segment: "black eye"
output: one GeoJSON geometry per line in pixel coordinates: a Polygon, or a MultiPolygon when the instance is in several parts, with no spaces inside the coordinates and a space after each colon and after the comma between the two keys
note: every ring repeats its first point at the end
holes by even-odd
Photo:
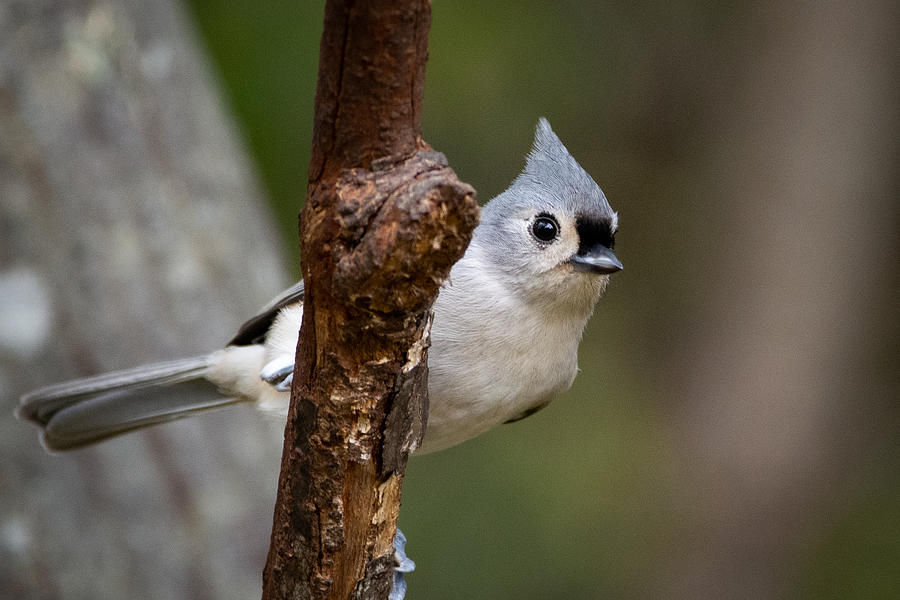
{"type": "Polygon", "coordinates": [[[539,240],[545,242],[551,242],[556,238],[559,232],[559,226],[555,219],[549,215],[539,215],[534,221],[531,228],[533,235],[539,240]]]}

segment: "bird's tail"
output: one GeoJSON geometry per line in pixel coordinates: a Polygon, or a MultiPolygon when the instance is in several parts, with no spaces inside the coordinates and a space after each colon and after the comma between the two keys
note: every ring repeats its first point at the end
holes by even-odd
{"type": "Polygon", "coordinates": [[[216,386],[205,378],[210,359],[204,356],[158,363],[57,384],[39,389],[24,395],[21,399],[17,414],[20,418],[33,422],[41,428],[43,442],[49,450],[70,450],[136,429],[184,417],[203,411],[237,402],[241,399],[224,397],[216,386]]]}

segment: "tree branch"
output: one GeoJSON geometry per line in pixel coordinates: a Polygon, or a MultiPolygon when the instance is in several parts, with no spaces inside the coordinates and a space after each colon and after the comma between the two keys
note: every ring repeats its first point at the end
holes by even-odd
{"type": "Polygon", "coordinates": [[[322,42],[307,203],[301,215],[300,232],[306,293],[270,551],[264,576],[263,598],[386,598],[391,586],[392,556],[402,477],[409,454],[421,442],[426,420],[426,363],[431,307],[443,279],[464,251],[478,218],[473,188],[459,181],[444,159],[421,139],[421,117],[430,10],[427,0],[328,1],[322,42]]]}

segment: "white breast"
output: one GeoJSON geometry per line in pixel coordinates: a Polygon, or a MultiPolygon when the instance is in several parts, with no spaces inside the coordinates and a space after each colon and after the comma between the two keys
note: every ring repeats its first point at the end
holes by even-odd
{"type": "MultiPolygon", "coordinates": [[[[418,453],[434,452],[463,442],[548,401],[556,394],[570,388],[577,371],[577,348],[593,302],[587,302],[585,311],[555,310],[524,301],[521,295],[508,293],[500,282],[458,263],[435,303],[431,347],[429,351],[429,415],[424,442],[418,453]]],[[[268,332],[265,346],[229,347],[217,355],[209,377],[226,392],[254,399],[261,410],[285,418],[290,394],[277,391],[258,376],[262,368],[271,361],[293,360],[303,308],[298,304],[283,310],[268,332]]]]}
{"type": "Polygon", "coordinates": [[[451,277],[453,283],[443,288],[436,304],[431,347],[429,354],[429,413],[425,439],[418,453],[433,452],[465,441],[547,402],[555,395],[570,388],[577,372],[577,348],[589,314],[553,314],[525,302],[521,298],[502,289],[491,289],[503,284],[487,279],[476,282],[455,280],[451,277]]]}

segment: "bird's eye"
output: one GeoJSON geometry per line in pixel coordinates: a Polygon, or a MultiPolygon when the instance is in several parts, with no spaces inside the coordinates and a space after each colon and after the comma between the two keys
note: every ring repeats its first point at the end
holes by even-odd
{"type": "Polygon", "coordinates": [[[542,214],[537,217],[532,224],[531,229],[532,233],[539,241],[546,242],[551,242],[558,236],[559,230],[559,226],[556,220],[551,215],[542,214]]]}

